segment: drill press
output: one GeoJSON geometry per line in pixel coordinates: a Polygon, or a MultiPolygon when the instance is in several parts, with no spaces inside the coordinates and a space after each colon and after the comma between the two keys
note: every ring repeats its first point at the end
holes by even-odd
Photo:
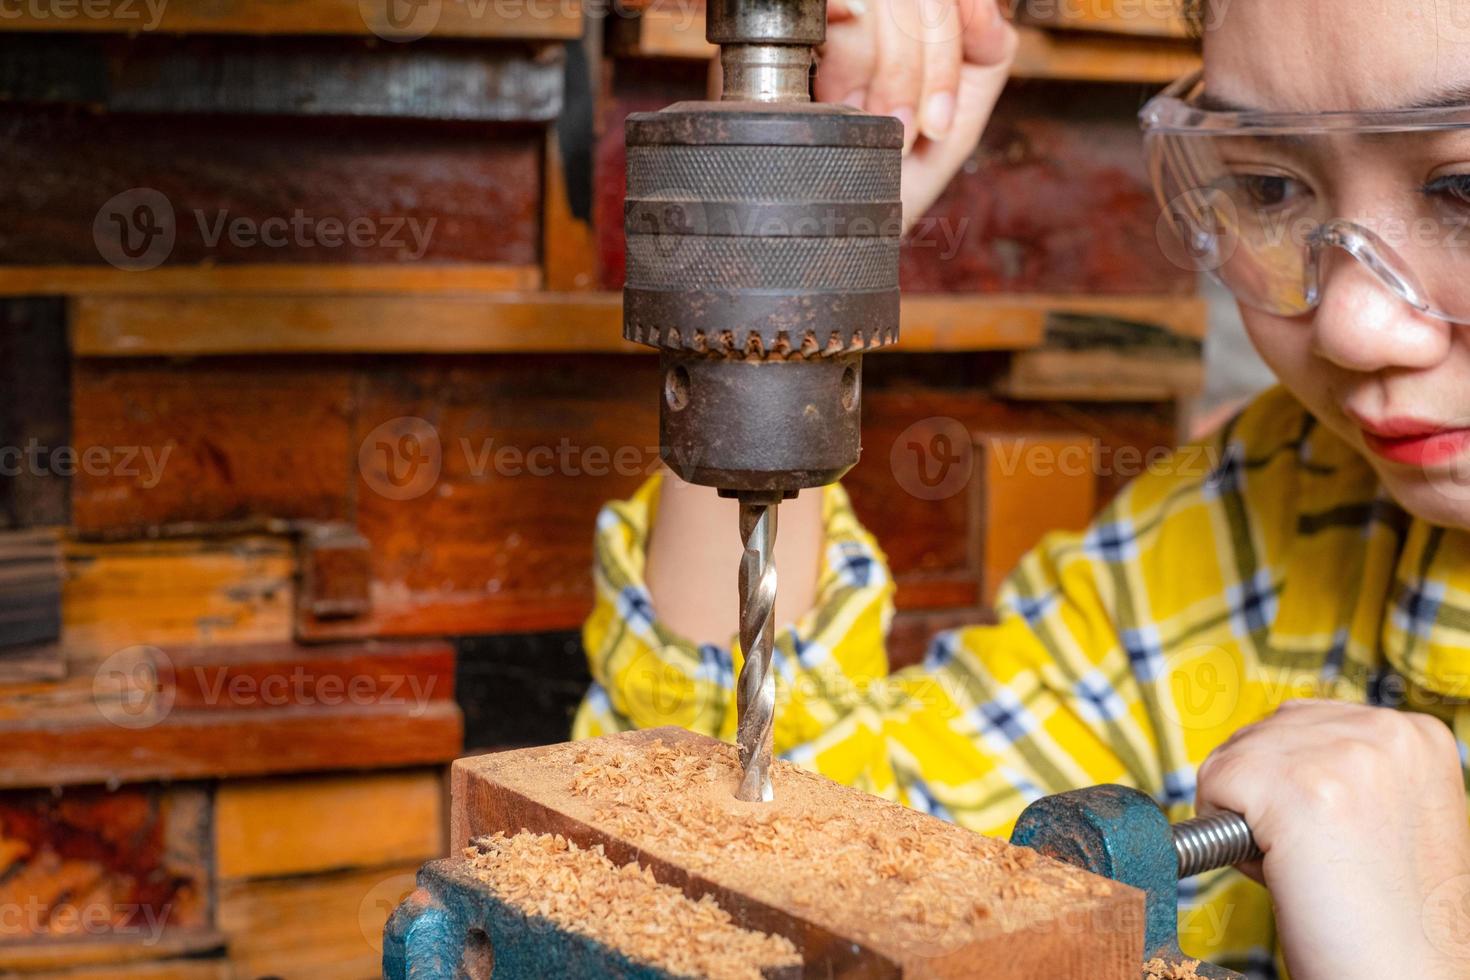
{"type": "Polygon", "coordinates": [[[773,560],[778,504],[803,490],[835,482],[859,460],[862,354],[897,342],[899,309],[898,264],[902,218],[899,191],[903,129],[899,120],[810,101],[814,49],[825,39],[825,0],[710,0],[706,38],[719,46],[724,88],[719,102],[685,102],[627,118],[625,338],[660,350],[663,385],[660,415],[661,457],[681,478],[738,500],[744,553],[739,567],[741,672],[737,682],[738,740],[743,776],[737,795],[747,801],[771,800],[770,768],[775,696],[772,668],[776,576],[773,560]]]}

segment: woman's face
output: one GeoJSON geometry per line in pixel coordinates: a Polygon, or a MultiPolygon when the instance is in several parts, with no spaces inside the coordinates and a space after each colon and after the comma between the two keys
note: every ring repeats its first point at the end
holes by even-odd
{"type": "MultiPolygon", "coordinates": [[[[1364,454],[1396,500],[1413,514],[1436,524],[1470,528],[1470,326],[1456,326],[1419,313],[1392,293],[1361,264],[1336,249],[1326,251],[1320,307],[1304,317],[1284,318],[1241,307],[1247,329],[1257,349],[1282,382],[1327,426],[1364,454]]],[[[1470,1],[1452,0],[1214,0],[1204,39],[1207,95],[1235,106],[1288,111],[1316,111],[1396,108],[1445,102],[1470,103],[1470,1]]],[[[1366,142],[1359,152],[1335,160],[1335,216],[1373,226],[1395,202],[1423,196],[1430,185],[1462,173],[1470,190],[1470,135],[1416,140],[1414,153],[1386,152],[1366,142]]],[[[1470,227],[1470,200],[1466,200],[1465,221],[1470,227]]]]}

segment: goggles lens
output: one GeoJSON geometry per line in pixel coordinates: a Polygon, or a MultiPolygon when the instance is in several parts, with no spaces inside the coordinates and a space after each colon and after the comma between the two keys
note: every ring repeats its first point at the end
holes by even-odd
{"type": "Polygon", "coordinates": [[[1470,323],[1470,119],[1463,124],[1395,130],[1382,126],[1320,128],[1304,127],[1147,127],[1146,141],[1155,188],[1174,236],[1172,257],[1189,267],[1212,273],[1243,303],[1276,315],[1297,316],[1315,310],[1333,263],[1356,260],[1403,300],[1423,312],[1453,322],[1470,323]]]}

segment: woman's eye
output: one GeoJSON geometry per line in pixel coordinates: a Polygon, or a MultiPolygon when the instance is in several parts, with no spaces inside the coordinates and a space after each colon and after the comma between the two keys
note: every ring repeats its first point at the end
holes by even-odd
{"type": "Polygon", "coordinates": [[[1457,205],[1470,205],[1470,173],[1444,175],[1434,179],[1425,187],[1425,194],[1442,197],[1457,205]]]}
{"type": "Polygon", "coordinates": [[[1232,182],[1239,193],[1243,195],[1247,202],[1256,207],[1268,209],[1281,207],[1294,201],[1300,196],[1304,189],[1300,183],[1292,178],[1276,174],[1259,174],[1241,173],[1233,175],[1232,182]]]}

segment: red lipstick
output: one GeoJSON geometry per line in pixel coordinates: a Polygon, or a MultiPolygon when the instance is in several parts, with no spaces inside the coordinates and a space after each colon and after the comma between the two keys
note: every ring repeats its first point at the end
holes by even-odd
{"type": "Polygon", "coordinates": [[[1391,462],[1424,468],[1432,467],[1451,461],[1470,448],[1470,428],[1450,426],[1413,418],[1396,418],[1371,421],[1354,416],[1364,434],[1365,442],[1369,449],[1391,462]]]}

